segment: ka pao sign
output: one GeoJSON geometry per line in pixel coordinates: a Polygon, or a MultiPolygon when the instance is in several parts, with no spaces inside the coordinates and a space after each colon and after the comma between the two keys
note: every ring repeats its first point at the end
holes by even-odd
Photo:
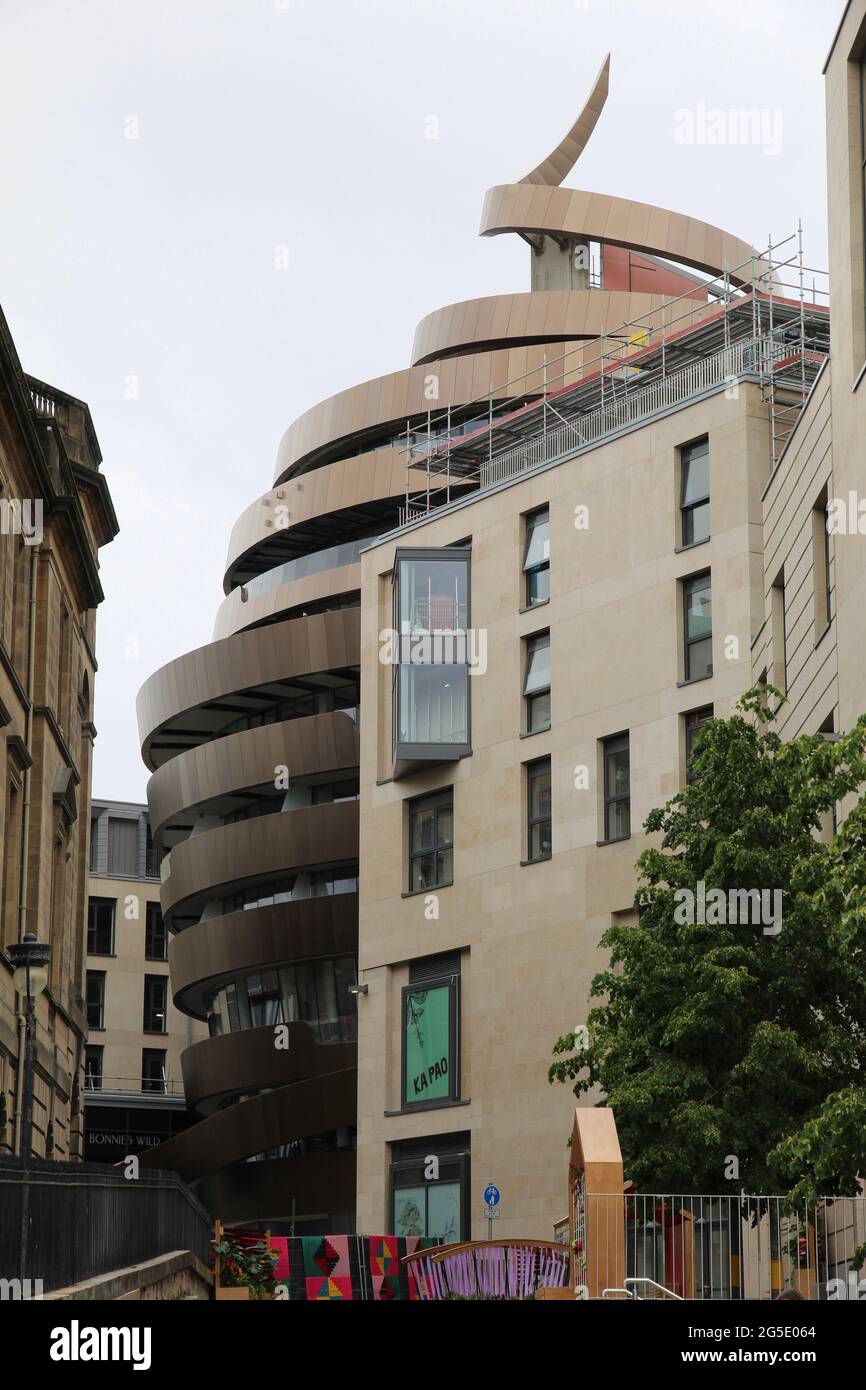
{"type": "Polygon", "coordinates": [[[424,989],[414,989],[406,991],[404,1007],[405,1049],[405,1087],[404,1104],[408,1104],[451,1098],[451,1013],[452,991],[449,983],[424,989]]]}

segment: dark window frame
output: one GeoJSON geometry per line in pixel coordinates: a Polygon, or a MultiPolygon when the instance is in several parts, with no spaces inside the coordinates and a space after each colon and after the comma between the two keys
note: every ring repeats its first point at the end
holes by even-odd
{"type": "Polygon", "coordinates": [[[167,1079],[167,1049],[143,1048],[141,1062],[141,1093],[158,1094],[168,1094],[167,1079]],[[151,1060],[161,1057],[162,1079],[149,1077],[146,1073],[146,1061],[149,1057],[151,1060]]]}
{"type": "Polygon", "coordinates": [[[161,909],[160,903],[154,900],[146,902],[145,917],[145,960],[168,961],[168,930],[165,924],[161,909]],[[162,954],[155,954],[152,948],[153,939],[161,937],[164,943],[164,950],[162,954]],[[152,918],[158,915],[159,927],[153,927],[152,918]]]}
{"type": "Polygon", "coordinates": [[[523,638],[524,671],[523,688],[525,723],[525,733],[545,732],[551,728],[551,682],[549,677],[548,684],[530,692],[527,688],[529,679],[531,656],[538,650],[543,650],[545,646],[548,652],[548,673],[550,678],[550,661],[551,653],[550,628],[523,638]],[[534,710],[537,702],[543,701],[547,697],[548,714],[546,723],[534,724],[534,710]]]}
{"type": "Polygon", "coordinates": [[[159,1036],[168,1032],[168,976],[145,973],[144,977],[143,992],[143,1023],[142,1032],[159,1036]],[[153,1007],[153,1001],[149,999],[149,990],[153,990],[155,982],[160,982],[163,992],[163,1008],[162,1015],[163,1027],[153,1027],[148,1025],[148,1006],[150,1001],[152,1017],[156,1017],[156,1011],[153,1007]]]}
{"type": "Polygon", "coordinates": [[[461,1035],[460,1022],[460,970],[447,974],[443,974],[428,980],[410,982],[401,989],[401,1076],[400,1113],[413,1113],[419,1110],[429,1110],[446,1108],[459,1102],[461,1081],[460,1048],[461,1035]],[[447,987],[449,991],[449,1093],[447,1097],[439,1097],[428,1100],[406,1101],[407,1068],[407,1016],[408,1000],[411,995],[447,987]]]}
{"type": "Polygon", "coordinates": [[[522,570],[523,576],[523,604],[526,609],[538,607],[549,600],[550,588],[550,507],[548,503],[523,515],[524,535],[522,570]],[[547,523],[548,558],[530,565],[527,560],[536,525],[546,517],[547,523]],[[540,597],[533,597],[531,587],[536,577],[543,573],[547,575],[547,592],[540,597]]]}
{"type": "MultiPolygon", "coordinates": [[[[552,767],[550,756],[528,762],[525,766],[526,790],[526,864],[545,862],[552,858],[552,767]],[[533,815],[533,781],[546,773],[548,782],[548,815],[533,815]],[[547,853],[533,854],[533,832],[537,827],[547,826],[547,840],[549,848],[547,853]]],[[[539,841],[543,843],[543,831],[539,829],[539,841]]]]}
{"type": "Polygon", "coordinates": [[[681,580],[682,598],[682,619],[684,666],[684,678],[686,682],[710,677],[714,674],[713,655],[712,588],[711,571],[708,569],[698,574],[687,576],[681,580]],[[702,586],[709,590],[711,617],[709,632],[697,637],[689,637],[689,601],[693,593],[698,592],[702,586]],[[710,658],[707,672],[700,676],[693,676],[691,666],[691,648],[708,641],[710,645],[710,658]]]}
{"type": "Polygon", "coordinates": [[[103,1044],[93,1044],[87,1043],[85,1047],[84,1068],[84,1091],[102,1090],[104,1082],[104,1054],[105,1048],[103,1044]],[[98,1061],[98,1067],[92,1071],[88,1064],[94,1060],[98,1061]],[[97,1077],[97,1085],[91,1084],[89,1078],[94,1075],[97,1077]]]}
{"type": "Polygon", "coordinates": [[[612,843],[630,838],[631,832],[631,798],[630,733],[627,731],[606,737],[602,741],[603,797],[603,843],[612,843]],[[610,755],[626,751],[628,758],[628,788],[625,793],[617,792],[612,788],[612,780],[609,774],[610,764],[610,755]],[[613,809],[623,804],[627,805],[628,829],[626,833],[611,834],[612,816],[613,809]]]}
{"type": "Polygon", "coordinates": [[[714,718],[714,706],[710,704],[683,713],[685,740],[685,751],[686,781],[689,785],[694,779],[691,764],[694,742],[700,730],[705,723],[714,718]]]}
{"type": "Polygon", "coordinates": [[[407,801],[408,827],[408,861],[407,890],[410,894],[431,892],[452,885],[454,880],[454,805],[453,786],[407,801]],[[418,813],[431,810],[434,814],[434,830],[432,847],[413,849],[413,820],[418,813]],[[420,886],[415,885],[414,865],[417,861],[433,855],[436,874],[434,882],[420,886]],[[440,812],[446,808],[451,815],[451,840],[440,840],[438,834],[440,812]],[[438,873],[440,856],[444,857],[449,852],[451,860],[451,877],[439,879],[438,873]]]}
{"type": "Polygon", "coordinates": [[[417,1148],[417,1153],[402,1155],[402,1145],[392,1145],[389,1167],[389,1203],[388,1220],[390,1225],[394,1225],[394,1208],[396,1195],[400,1190],[411,1187],[423,1187],[425,1192],[425,1229],[427,1225],[426,1203],[429,1190],[440,1184],[458,1182],[460,1189],[460,1240],[468,1239],[471,1229],[471,1158],[468,1135],[465,1148],[455,1151],[448,1148],[449,1135],[437,1135],[420,1144],[410,1141],[412,1148],[417,1148]],[[439,1159],[439,1179],[429,1180],[424,1178],[425,1159],[419,1150],[423,1147],[429,1153],[435,1153],[439,1159]]]}
{"type": "Polygon", "coordinates": [[[89,1030],[96,1031],[105,1031],[106,977],[106,972],[102,970],[87,970],[85,982],[85,1011],[89,1030]],[[99,998],[98,1003],[92,1003],[90,999],[90,985],[92,980],[100,982],[99,998]],[[91,1022],[91,1008],[98,1009],[98,1022],[91,1022]]]}
{"type": "Polygon", "coordinates": [[[685,548],[702,543],[710,537],[709,510],[711,498],[709,472],[709,436],[704,436],[680,447],[680,545],[685,548]],[[686,489],[690,464],[703,456],[707,458],[707,490],[705,495],[686,501],[686,489]],[[707,507],[707,534],[694,539],[694,518],[697,510],[707,507]]]}
{"type": "Polygon", "coordinates": [[[87,955],[109,957],[115,955],[115,944],[117,899],[91,895],[88,899],[87,948],[87,955]],[[96,941],[100,927],[91,923],[91,913],[93,909],[108,909],[110,913],[110,923],[109,927],[110,941],[109,949],[100,949],[96,941]]]}

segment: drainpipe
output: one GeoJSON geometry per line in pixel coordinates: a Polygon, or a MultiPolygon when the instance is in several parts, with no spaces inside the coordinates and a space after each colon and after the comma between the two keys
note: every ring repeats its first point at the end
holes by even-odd
{"type": "MultiPolygon", "coordinates": [[[[32,549],[31,562],[27,665],[25,744],[28,765],[23,770],[23,793],[22,826],[19,877],[18,940],[22,940],[26,932],[27,892],[27,871],[29,851],[31,784],[31,770],[29,764],[32,754],[33,715],[39,545],[32,549]]],[[[26,1019],[23,1013],[18,1018],[19,1027],[13,1152],[18,1153],[20,1147],[23,1104],[24,1055],[26,1032],[26,1019]]]]}

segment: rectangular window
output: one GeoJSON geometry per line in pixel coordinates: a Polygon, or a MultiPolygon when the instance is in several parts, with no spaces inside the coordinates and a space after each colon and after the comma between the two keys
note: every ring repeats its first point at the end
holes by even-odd
{"type": "Polygon", "coordinates": [[[710,532],[710,504],[709,455],[709,439],[705,438],[680,448],[681,476],[681,546],[696,544],[709,538],[710,532]]]}
{"type": "Polygon", "coordinates": [[[783,693],[787,693],[787,622],[784,566],[779,572],[771,588],[770,605],[772,653],[771,683],[783,693]]]}
{"type": "Polygon", "coordinates": [[[526,732],[530,733],[550,729],[550,630],[525,639],[525,670],[523,691],[526,711],[526,732]]]}
{"type": "Polygon", "coordinates": [[[159,903],[154,901],[146,903],[145,946],[145,955],[147,959],[165,961],[168,957],[168,938],[159,903]]]}
{"type": "Polygon", "coordinates": [[[459,994],[459,965],[457,972],[405,986],[402,992],[403,1072],[402,1106],[407,1107],[439,1105],[459,1100],[459,1058],[457,1049],[459,994]]]}
{"type": "Polygon", "coordinates": [[[705,722],[713,717],[713,706],[709,705],[687,713],[683,716],[685,729],[686,778],[689,783],[694,779],[691,765],[693,748],[699,729],[705,722]]]}
{"type": "Polygon", "coordinates": [[[86,1090],[97,1090],[102,1088],[103,1080],[103,1059],[104,1049],[102,1045],[94,1045],[88,1044],[85,1049],[85,1069],[84,1082],[86,1090]]]}
{"type": "Polygon", "coordinates": [[[424,762],[450,760],[470,754],[469,690],[470,638],[469,628],[469,550],[452,549],[397,551],[395,568],[395,627],[399,644],[394,660],[394,728],[395,762],[403,771],[415,759],[424,762]]]}
{"type": "Polygon", "coordinates": [[[92,874],[98,873],[98,856],[97,852],[98,844],[98,828],[99,818],[92,815],[90,823],[90,856],[89,869],[92,874]]]}
{"type": "Polygon", "coordinates": [[[604,841],[611,841],[625,838],[630,835],[630,761],[629,736],[627,733],[603,740],[604,794],[604,841]]]}
{"type": "Polygon", "coordinates": [[[153,843],[150,827],[148,823],[146,830],[145,861],[145,876],[151,878],[160,879],[160,856],[153,843]]]}
{"type": "Polygon", "coordinates": [[[137,820],[117,817],[109,817],[108,826],[108,874],[132,878],[136,875],[137,820]]]}
{"type": "Polygon", "coordinates": [[[449,789],[433,796],[425,797],[409,803],[409,892],[422,891],[449,885],[453,880],[453,791],[449,789]]]}
{"type": "Polygon", "coordinates": [[[106,977],[105,972],[88,970],[86,974],[86,1009],[88,1028],[101,1031],[104,1027],[105,983],[106,977]]]}
{"type": "Polygon", "coordinates": [[[112,899],[90,897],[88,903],[88,925],[87,948],[88,954],[110,956],[114,954],[114,944],[116,900],[112,899]]]}
{"type": "Polygon", "coordinates": [[[549,600],[550,531],[549,508],[545,507],[527,515],[525,519],[525,535],[523,569],[525,578],[524,607],[532,607],[549,600]]]}
{"type": "Polygon", "coordinates": [[[142,1081],[141,1088],[143,1092],[154,1092],[162,1094],[166,1093],[166,1051],[158,1049],[142,1049],[142,1081]]]}
{"type": "Polygon", "coordinates": [[[144,975],[144,994],[143,1031],[150,1032],[165,1033],[167,1029],[166,1015],[167,1011],[167,977],[162,975],[144,975]]]}
{"type": "Polygon", "coordinates": [[[683,580],[684,620],[684,672],[686,681],[695,680],[712,675],[713,670],[712,649],[712,609],[710,572],[683,580]]]}
{"type": "Polygon", "coordinates": [[[528,764],[526,769],[527,785],[527,861],[533,862],[550,858],[552,853],[551,774],[551,763],[549,757],[528,764]]]}
{"type": "Polygon", "coordinates": [[[397,1236],[439,1238],[447,1244],[467,1239],[469,1235],[470,1144],[468,1134],[438,1135],[433,1139],[403,1142],[392,1146],[391,1179],[391,1229],[397,1236]],[[426,1155],[435,1152],[438,1159],[438,1176],[431,1179],[426,1155]]]}
{"type": "Polygon", "coordinates": [[[812,557],[814,600],[814,641],[818,641],[832,620],[831,577],[827,489],[825,488],[814,506],[812,513],[812,557]]]}

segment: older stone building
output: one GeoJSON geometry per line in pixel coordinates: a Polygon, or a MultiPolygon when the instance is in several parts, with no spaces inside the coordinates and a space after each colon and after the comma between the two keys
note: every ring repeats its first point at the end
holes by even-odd
{"type": "Polygon", "coordinates": [[[92,754],[96,608],[103,598],[97,552],[117,534],[117,523],[101,465],[100,451],[87,404],[24,374],[4,317],[0,314],[0,731],[0,863],[3,869],[0,938],[0,1150],[18,1153],[20,1146],[24,1030],[6,946],[31,933],[52,947],[48,983],[37,1005],[32,1152],[72,1160],[82,1156],[81,1085],[87,1027],[83,1001],[87,914],[89,814],[92,754]]]}

